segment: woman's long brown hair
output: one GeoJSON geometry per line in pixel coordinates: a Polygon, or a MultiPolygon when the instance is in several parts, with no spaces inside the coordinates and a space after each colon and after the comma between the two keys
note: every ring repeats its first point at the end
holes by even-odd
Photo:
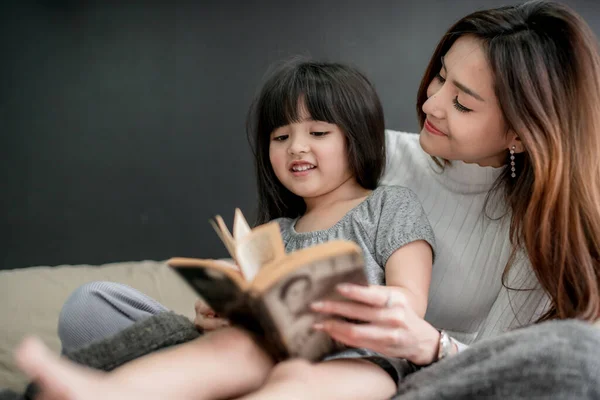
{"type": "Polygon", "coordinates": [[[495,92],[508,126],[518,135],[525,149],[524,153],[516,155],[517,178],[512,178],[507,167],[495,186],[502,189],[511,208],[510,235],[514,248],[505,276],[517,250],[525,249],[538,280],[551,299],[551,307],[539,320],[572,318],[594,320],[600,317],[600,60],[597,38],[584,20],[563,4],[544,1],[531,1],[520,5],[476,12],[465,17],[452,26],[437,46],[420,85],[417,102],[417,110],[421,127],[426,117],[421,108],[427,97],[427,87],[441,67],[441,59],[460,35],[473,35],[480,40],[495,79],[495,92]]]}

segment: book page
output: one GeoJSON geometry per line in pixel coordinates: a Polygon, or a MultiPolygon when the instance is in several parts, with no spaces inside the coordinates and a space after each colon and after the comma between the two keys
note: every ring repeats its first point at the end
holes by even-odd
{"type": "Polygon", "coordinates": [[[285,257],[285,249],[281,236],[279,224],[276,222],[272,222],[253,229],[250,233],[236,243],[236,260],[246,280],[251,281],[256,275],[262,266],[281,258],[285,257]]]}
{"type": "Polygon", "coordinates": [[[237,242],[239,241],[251,232],[251,229],[240,209],[236,207],[235,212],[233,226],[233,236],[235,241],[237,242]]]}
{"type": "Polygon", "coordinates": [[[313,312],[310,308],[310,303],[320,300],[331,299],[344,301],[343,297],[336,292],[335,285],[344,282],[367,285],[367,281],[364,270],[364,263],[361,252],[348,252],[330,255],[307,262],[300,268],[294,269],[292,273],[284,276],[275,284],[270,286],[263,295],[262,301],[291,357],[300,357],[310,360],[317,360],[327,354],[339,349],[338,345],[325,333],[312,330],[313,324],[328,317],[313,312]]]}
{"type": "Polygon", "coordinates": [[[211,225],[225,246],[228,252],[237,264],[236,248],[236,244],[223,219],[220,215],[216,215],[214,219],[209,221],[211,225]]]}

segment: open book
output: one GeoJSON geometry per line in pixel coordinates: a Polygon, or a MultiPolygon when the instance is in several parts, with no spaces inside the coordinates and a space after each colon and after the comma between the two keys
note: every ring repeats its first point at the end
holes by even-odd
{"type": "Polygon", "coordinates": [[[219,315],[252,332],[261,345],[277,360],[299,357],[311,360],[317,360],[341,347],[326,334],[312,329],[313,324],[327,317],[311,311],[310,302],[327,299],[345,300],[335,290],[336,284],[344,282],[367,285],[362,252],[359,246],[349,241],[332,241],[286,254],[278,222],[272,222],[250,229],[241,212],[236,209],[232,235],[218,215],[212,224],[227,248],[234,262],[230,263],[222,260],[186,258],[173,258],[168,261],[169,266],[184,278],[192,287],[219,315]]]}

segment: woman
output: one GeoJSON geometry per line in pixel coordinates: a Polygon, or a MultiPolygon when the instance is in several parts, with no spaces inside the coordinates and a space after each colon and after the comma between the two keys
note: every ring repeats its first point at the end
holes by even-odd
{"type": "MultiPolygon", "coordinates": [[[[383,183],[407,185],[417,193],[431,221],[439,247],[433,274],[427,314],[423,320],[410,311],[403,299],[391,295],[385,287],[341,288],[340,293],[365,304],[361,306],[333,303],[315,305],[315,310],[364,320],[370,323],[358,325],[329,321],[318,327],[350,346],[369,348],[385,355],[409,360],[406,371],[398,371],[399,398],[435,398],[446,397],[529,398],[542,395],[554,398],[594,397],[600,393],[596,377],[600,333],[589,324],[572,320],[595,321],[600,315],[599,280],[600,258],[600,59],[597,42],[588,25],[576,13],[557,3],[534,1],[521,5],[476,12],[461,19],[443,36],[427,68],[416,100],[422,130],[419,137],[388,131],[388,154],[392,160],[383,183]],[[502,335],[498,333],[536,321],[544,323],[502,335]],[[402,379],[402,374],[439,361],[402,379]]],[[[319,384],[319,368],[297,360],[280,364],[252,398],[316,397],[320,392],[311,393],[319,384]]],[[[35,344],[22,348],[18,358],[25,371],[51,388],[55,382],[86,382],[79,374],[49,358],[35,344]],[[34,365],[37,359],[54,366],[53,371],[34,365]]]]}

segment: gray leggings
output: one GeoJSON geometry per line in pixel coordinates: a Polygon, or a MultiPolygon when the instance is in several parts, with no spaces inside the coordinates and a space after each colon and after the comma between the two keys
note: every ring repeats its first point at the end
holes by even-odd
{"type": "Polygon", "coordinates": [[[61,342],[63,353],[73,351],[92,343],[112,336],[139,321],[162,312],[169,311],[164,306],[140,292],[126,285],[109,282],[91,282],[80,287],[74,291],[64,304],[59,316],[58,327],[58,335],[61,342]]]}
{"type": "MultiPolygon", "coordinates": [[[[413,373],[401,380],[395,400],[430,399],[472,399],[476,398],[495,399],[600,399],[600,329],[589,324],[573,320],[549,322],[518,330],[490,339],[479,342],[457,355],[413,373]]],[[[126,285],[104,282],[97,282],[83,286],[73,293],[64,306],[59,321],[59,335],[64,351],[70,351],[110,336],[132,325],[137,321],[168,310],[157,302],[126,285]]]]}

